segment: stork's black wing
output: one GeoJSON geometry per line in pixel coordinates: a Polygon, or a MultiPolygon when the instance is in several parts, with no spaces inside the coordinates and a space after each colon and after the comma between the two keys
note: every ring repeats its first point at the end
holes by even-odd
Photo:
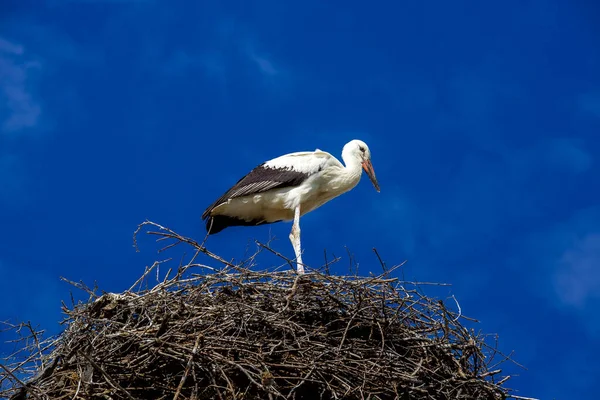
{"type": "Polygon", "coordinates": [[[209,218],[211,210],[230,199],[260,193],[273,189],[300,185],[311,174],[288,169],[267,167],[264,162],[252,170],[205,210],[202,216],[203,219],[209,218]]]}
{"type": "Polygon", "coordinates": [[[300,152],[288,154],[266,162],[259,165],[242,178],[224,194],[207,208],[201,216],[206,222],[207,232],[216,233],[228,226],[239,225],[256,225],[264,223],[264,221],[247,221],[243,219],[230,217],[222,215],[211,216],[211,212],[221,204],[231,199],[265,192],[269,190],[299,185],[313,174],[322,170],[330,163],[336,163],[341,166],[339,162],[328,153],[317,150],[313,152],[300,152]]]}

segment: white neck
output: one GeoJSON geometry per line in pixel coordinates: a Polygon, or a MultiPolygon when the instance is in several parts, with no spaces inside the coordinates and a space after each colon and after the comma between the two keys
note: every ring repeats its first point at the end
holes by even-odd
{"type": "Polygon", "coordinates": [[[347,190],[353,188],[360,180],[362,172],[362,166],[360,161],[354,156],[348,152],[343,152],[342,156],[345,166],[341,175],[340,178],[344,180],[345,186],[347,185],[347,190]]]}

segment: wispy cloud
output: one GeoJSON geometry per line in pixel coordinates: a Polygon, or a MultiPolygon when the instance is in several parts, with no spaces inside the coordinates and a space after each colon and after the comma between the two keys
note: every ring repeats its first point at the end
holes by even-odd
{"type": "Polygon", "coordinates": [[[215,43],[219,44],[220,49],[212,49],[211,52],[219,51],[223,54],[228,53],[230,62],[239,63],[238,68],[244,66],[241,64],[248,64],[255,70],[266,76],[271,77],[282,74],[281,66],[277,66],[274,57],[270,55],[264,50],[264,43],[257,39],[255,33],[232,18],[224,18],[215,25],[214,32],[216,39],[215,43]]]}
{"type": "Polygon", "coordinates": [[[582,142],[572,138],[558,138],[556,139],[548,140],[545,144],[544,149],[547,162],[555,166],[574,173],[582,173],[589,169],[592,165],[593,159],[590,153],[585,150],[582,142]]]}
{"type": "Polygon", "coordinates": [[[271,61],[263,57],[253,54],[251,58],[258,66],[260,70],[264,73],[268,75],[276,75],[278,74],[278,70],[274,67],[271,61]]]}
{"type": "Polygon", "coordinates": [[[0,51],[5,51],[3,52],[10,53],[20,55],[22,55],[24,51],[23,47],[20,45],[14,44],[0,37],[0,51]]]}
{"type": "Polygon", "coordinates": [[[590,92],[579,96],[578,102],[580,108],[585,114],[599,118],[600,118],[600,92],[590,92]]]}
{"type": "Polygon", "coordinates": [[[527,147],[513,148],[501,143],[496,150],[475,150],[465,156],[460,167],[450,178],[454,184],[448,188],[445,207],[441,207],[440,219],[445,220],[446,216],[460,216],[458,220],[451,220],[451,224],[462,227],[463,234],[469,232],[479,238],[481,233],[492,231],[517,223],[527,216],[536,215],[539,208],[540,193],[526,190],[529,186],[550,171],[565,179],[588,170],[593,162],[592,156],[578,140],[569,138],[551,138],[540,140],[527,147]],[[463,215],[469,215],[474,218],[464,220],[463,215]]]}
{"type": "Polygon", "coordinates": [[[188,49],[179,49],[171,54],[167,59],[162,62],[162,73],[172,77],[183,76],[190,73],[202,75],[206,78],[224,85],[227,83],[228,67],[223,53],[219,51],[196,52],[188,49]]]}
{"type": "Polygon", "coordinates": [[[564,311],[578,318],[585,329],[594,334],[600,333],[600,318],[596,311],[600,304],[600,229],[600,207],[592,207],[580,211],[546,229],[535,232],[520,240],[518,248],[514,250],[510,264],[511,269],[518,271],[523,280],[527,281],[532,291],[556,308],[564,311]]]}
{"type": "Polygon", "coordinates": [[[41,106],[32,94],[31,83],[31,78],[41,67],[40,63],[27,56],[24,47],[0,37],[0,121],[1,125],[0,134],[12,134],[23,129],[36,126],[41,115],[41,106]]]}
{"type": "Polygon", "coordinates": [[[246,50],[245,52],[250,61],[251,61],[257,66],[259,71],[265,75],[270,76],[275,76],[279,74],[279,69],[275,67],[274,62],[265,55],[257,53],[252,46],[246,46],[246,50]]]}
{"type": "Polygon", "coordinates": [[[567,249],[562,255],[558,261],[556,270],[554,274],[554,285],[557,294],[564,304],[579,308],[584,307],[591,301],[600,299],[600,231],[588,234],[576,242],[572,247],[567,249]]]}
{"type": "Polygon", "coordinates": [[[210,81],[225,98],[231,85],[238,85],[242,81],[244,85],[260,87],[260,91],[269,95],[287,93],[291,80],[290,71],[284,67],[278,58],[267,50],[268,45],[256,38],[256,34],[250,29],[241,25],[233,18],[223,17],[208,31],[210,39],[203,45],[182,45],[177,49],[156,53],[160,58],[151,61],[144,59],[144,65],[158,65],[162,73],[174,77],[182,77],[191,76],[203,78],[210,81]],[[162,54],[168,54],[166,58],[162,58],[162,54]]]}
{"type": "Polygon", "coordinates": [[[242,63],[249,67],[249,77],[256,77],[255,81],[259,83],[261,90],[268,89],[266,93],[275,99],[279,100],[287,98],[292,93],[294,93],[295,84],[297,83],[298,76],[293,70],[274,54],[268,51],[266,45],[260,41],[248,38],[240,39],[239,50],[243,60],[242,63]]]}

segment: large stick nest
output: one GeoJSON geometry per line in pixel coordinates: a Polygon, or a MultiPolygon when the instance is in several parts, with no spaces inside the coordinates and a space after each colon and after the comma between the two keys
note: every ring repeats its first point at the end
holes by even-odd
{"type": "MultiPolygon", "coordinates": [[[[131,289],[119,294],[108,293],[98,296],[90,290],[91,300],[64,309],[66,329],[56,338],[42,342],[32,328],[28,347],[35,350],[28,360],[1,365],[0,395],[17,399],[385,399],[501,399],[512,396],[494,379],[501,372],[494,364],[495,349],[487,345],[484,337],[464,327],[457,303],[446,304],[422,295],[420,286],[393,278],[390,271],[371,277],[339,276],[316,272],[299,277],[292,269],[282,272],[257,272],[220,260],[227,264],[219,270],[192,273],[200,265],[191,263],[180,268],[176,276],[163,278],[151,288],[148,284],[150,268],[131,289]],[[23,370],[34,361],[37,370],[23,370]]],[[[198,251],[210,255],[201,245],[166,230],[160,234],[193,244],[198,251]]]]}

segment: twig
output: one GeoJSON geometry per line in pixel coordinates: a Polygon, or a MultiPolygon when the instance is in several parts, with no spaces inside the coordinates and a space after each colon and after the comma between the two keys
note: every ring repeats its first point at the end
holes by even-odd
{"type": "Polygon", "coordinates": [[[80,351],[81,352],[77,352],[86,359],[94,368],[100,372],[111,386],[115,389],[123,393],[127,398],[131,400],[135,400],[135,398],[126,390],[118,383],[113,380],[106,372],[103,368],[84,352],[80,351]]]}
{"type": "Polygon", "coordinates": [[[37,395],[34,391],[31,390],[28,385],[23,382],[17,377],[6,367],[2,364],[0,364],[0,368],[1,368],[18,383],[20,384],[23,390],[25,390],[33,395],[36,399],[41,400],[41,397],[37,395]]]}
{"type": "MultiPolygon", "coordinates": [[[[147,234],[156,238],[162,251],[181,252],[146,268],[134,284],[121,294],[103,294],[108,301],[97,302],[96,290],[79,283],[74,284],[91,295],[88,301],[63,307],[65,331],[50,342],[42,341],[43,335],[24,324],[7,326],[21,336],[15,343],[24,347],[0,363],[13,374],[0,376],[0,398],[8,397],[17,390],[24,394],[28,384],[42,398],[106,397],[174,399],[193,398],[241,398],[244,394],[254,398],[409,398],[415,400],[430,400],[433,392],[439,397],[460,399],[497,398],[531,399],[512,395],[502,385],[509,377],[496,381],[499,373],[494,355],[500,356],[497,343],[461,324],[470,321],[453,295],[457,310],[453,311],[424,293],[427,285],[446,286],[442,283],[406,281],[395,276],[404,263],[387,266],[376,250],[382,273],[358,276],[358,264],[348,249],[351,272],[345,276],[330,275],[328,266],[331,262],[325,252],[325,266],[302,276],[296,274],[291,261],[266,244],[255,241],[241,261],[226,261],[195,241],[153,222],[147,221],[139,226],[134,236],[144,227],[153,227],[147,234]],[[276,256],[279,267],[257,270],[258,258],[265,250],[276,256]],[[162,280],[158,270],[164,263],[168,271],[162,280]],[[286,264],[293,268],[282,271],[277,269],[286,264]],[[41,364],[48,367],[36,375],[41,364]]],[[[499,357],[504,363],[511,355],[499,357]]]]}
{"type": "Polygon", "coordinates": [[[373,251],[376,255],[384,273],[387,273],[387,268],[385,263],[382,259],[379,253],[376,248],[371,249],[373,250],[373,251]]]}
{"type": "Polygon", "coordinates": [[[197,338],[189,358],[184,374],[181,379],[176,392],[173,398],[173,400],[177,400],[180,394],[184,384],[188,376],[190,370],[193,363],[194,358],[197,352],[200,341],[203,336],[201,332],[197,337],[197,338]]]}

